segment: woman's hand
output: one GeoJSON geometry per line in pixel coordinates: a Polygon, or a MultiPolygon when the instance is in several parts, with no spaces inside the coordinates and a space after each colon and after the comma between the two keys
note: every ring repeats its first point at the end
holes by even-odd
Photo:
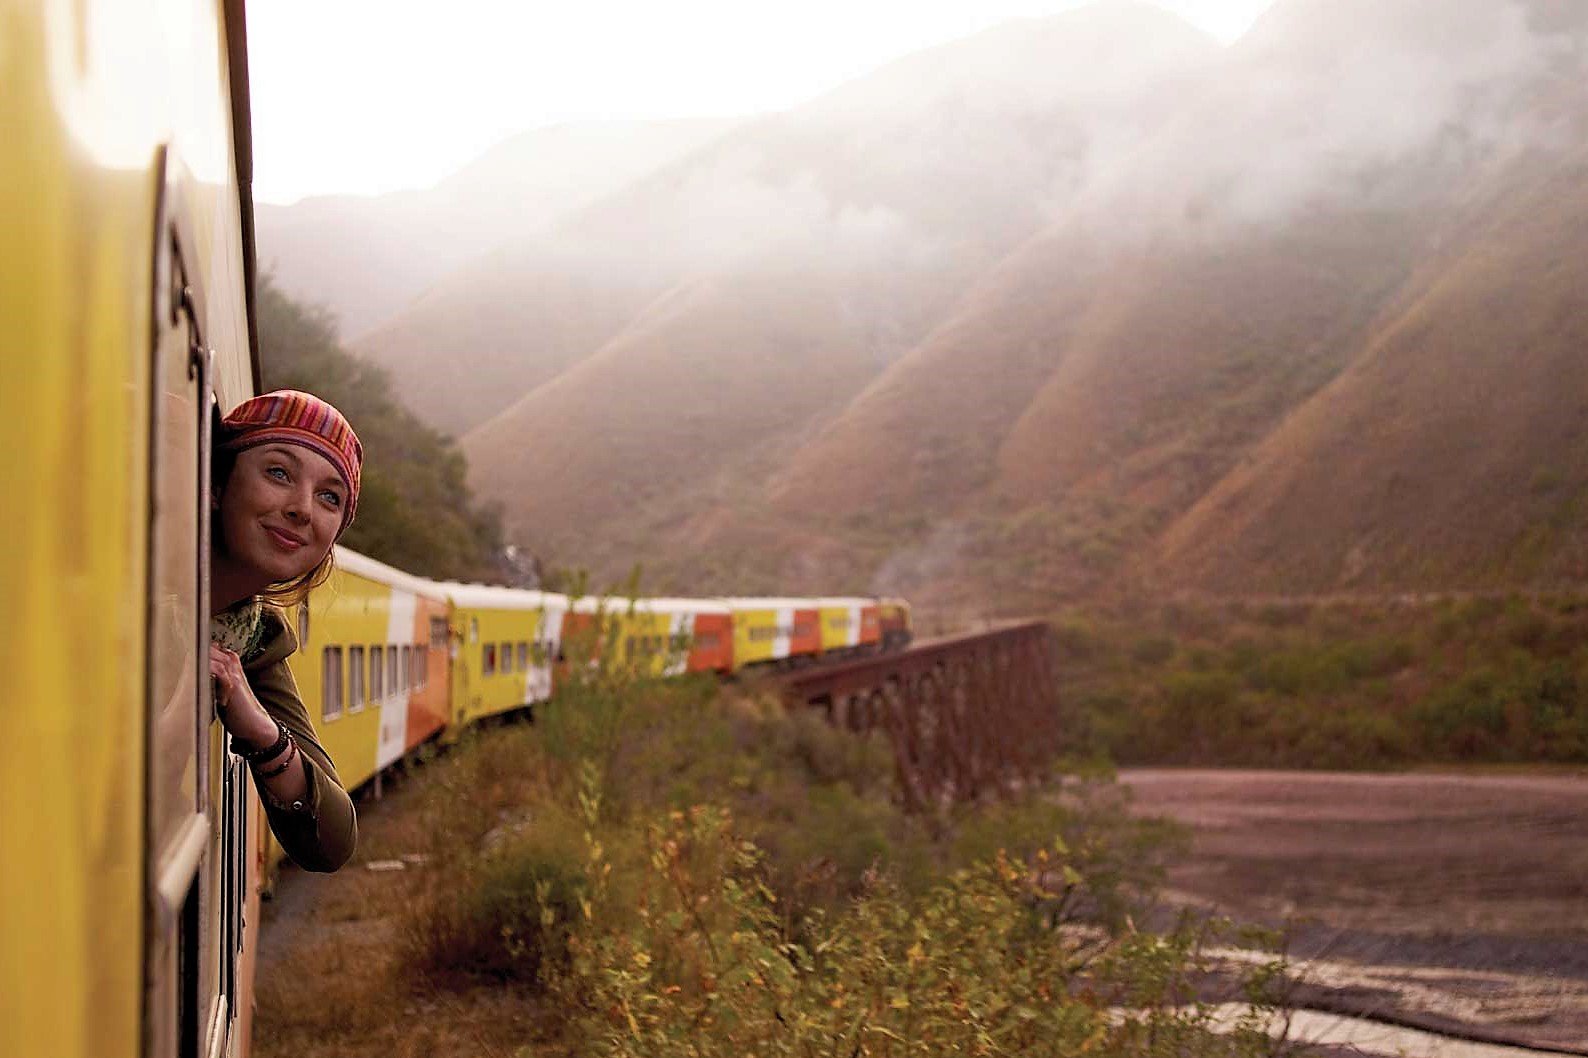
{"type": "Polygon", "coordinates": [[[278,735],[277,725],[255,697],[239,657],[235,652],[212,643],[210,647],[210,672],[218,684],[218,715],[223,725],[232,736],[251,746],[261,748],[275,742],[278,735]]]}

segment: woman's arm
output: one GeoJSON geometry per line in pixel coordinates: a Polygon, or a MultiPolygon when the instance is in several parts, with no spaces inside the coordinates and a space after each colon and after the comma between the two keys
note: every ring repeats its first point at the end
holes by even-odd
{"type": "Polygon", "coordinates": [[[319,743],[284,656],[292,651],[265,651],[261,662],[244,667],[232,652],[213,645],[210,666],[220,685],[223,724],[239,740],[254,748],[269,747],[278,740],[278,723],[290,733],[293,745],[251,764],[273,832],[287,854],[305,870],[333,872],[349,860],[357,843],[356,813],[328,755],[319,743]]]}

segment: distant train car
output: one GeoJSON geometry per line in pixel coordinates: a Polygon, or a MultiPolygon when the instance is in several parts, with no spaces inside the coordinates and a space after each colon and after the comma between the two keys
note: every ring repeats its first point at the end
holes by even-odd
{"type": "Polygon", "coordinates": [[[520,709],[550,698],[553,687],[553,665],[559,654],[569,608],[568,597],[555,593],[450,582],[436,585],[450,602],[452,733],[481,718],[520,709]]]}
{"type": "Polygon", "coordinates": [[[821,624],[821,646],[823,655],[829,657],[852,657],[876,652],[881,649],[881,636],[878,600],[860,597],[824,597],[816,600],[821,624]]]}
{"type": "Polygon", "coordinates": [[[822,637],[819,607],[816,600],[773,597],[731,597],[721,600],[731,609],[734,628],[734,672],[750,666],[765,665],[788,666],[812,661],[821,655],[822,637]]]}
{"type": "Polygon", "coordinates": [[[881,642],[881,649],[885,651],[902,650],[909,646],[913,637],[911,609],[909,604],[905,599],[894,597],[886,597],[879,600],[878,608],[881,642]]]}
{"type": "Polygon", "coordinates": [[[619,601],[614,615],[618,628],[613,644],[622,649],[625,662],[637,663],[641,675],[669,676],[708,671],[730,672],[732,668],[732,611],[726,604],[713,600],[678,598],[644,598],[631,601],[619,601]]]}

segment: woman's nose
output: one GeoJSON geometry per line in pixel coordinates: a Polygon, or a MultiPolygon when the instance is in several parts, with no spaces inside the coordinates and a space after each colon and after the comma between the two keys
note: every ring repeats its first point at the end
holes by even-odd
{"type": "Polygon", "coordinates": [[[287,500],[285,514],[291,519],[307,523],[310,498],[307,494],[294,494],[287,500]]]}

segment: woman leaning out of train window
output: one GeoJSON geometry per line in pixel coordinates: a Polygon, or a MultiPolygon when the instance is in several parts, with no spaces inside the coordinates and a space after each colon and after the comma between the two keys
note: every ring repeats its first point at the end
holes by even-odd
{"type": "Polygon", "coordinates": [[[319,742],[286,661],[299,645],[284,610],[301,603],[331,573],[333,545],[354,518],[359,488],[363,448],[346,419],[333,406],[309,394],[284,389],[247,400],[225,418],[216,444],[211,566],[212,632],[209,667],[217,683],[218,712],[236,750],[249,762],[275,836],[287,854],[304,869],[333,872],[350,859],[356,842],[356,814],[331,760],[319,742]]]}

